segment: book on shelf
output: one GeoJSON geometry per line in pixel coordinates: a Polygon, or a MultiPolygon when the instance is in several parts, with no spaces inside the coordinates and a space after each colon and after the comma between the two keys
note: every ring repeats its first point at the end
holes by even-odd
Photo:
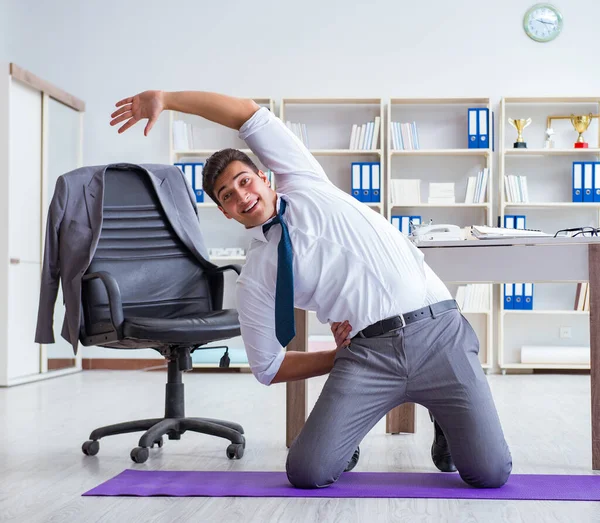
{"type": "Polygon", "coordinates": [[[455,300],[462,312],[486,312],[489,310],[490,290],[490,286],[487,284],[468,284],[459,286],[456,291],[455,300]]]}
{"type": "Polygon", "coordinates": [[[574,310],[579,311],[589,311],[589,283],[587,282],[577,283],[576,295],[575,297],[574,310]]]}
{"type": "Polygon", "coordinates": [[[198,129],[193,125],[182,120],[174,120],[172,129],[173,135],[173,145],[174,149],[184,151],[199,148],[201,142],[198,129]]]}
{"type": "Polygon", "coordinates": [[[528,203],[529,201],[526,175],[505,175],[504,180],[505,197],[507,202],[514,203],[528,203]]]}
{"type": "Polygon", "coordinates": [[[380,116],[376,116],[374,120],[361,125],[355,124],[352,125],[349,147],[350,150],[376,150],[378,145],[380,124],[381,120],[380,116]]]}
{"type": "Polygon", "coordinates": [[[487,186],[489,178],[489,170],[487,167],[480,171],[476,177],[468,177],[465,199],[465,203],[486,203],[487,186]]]}
{"type": "Polygon", "coordinates": [[[455,204],[455,184],[450,182],[446,183],[439,183],[429,182],[429,189],[428,204],[455,204]]]}
{"type": "Polygon", "coordinates": [[[390,189],[391,201],[392,206],[405,206],[418,205],[421,203],[420,194],[420,179],[392,179],[390,185],[391,185],[390,189]]]}
{"type": "Polygon", "coordinates": [[[390,122],[392,145],[393,150],[419,150],[419,143],[417,125],[415,121],[412,122],[407,122],[403,123],[399,122],[390,122]]]}
{"type": "Polygon", "coordinates": [[[288,121],[286,121],[285,124],[301,141],[308,149],[309,146],[307,128],[306,124],[288,121]]]}

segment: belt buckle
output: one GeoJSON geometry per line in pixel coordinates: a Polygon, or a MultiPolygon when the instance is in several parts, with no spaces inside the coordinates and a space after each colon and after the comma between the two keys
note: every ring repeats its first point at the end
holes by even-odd
{"type": "Polygon", "coordinates": [[[402,323],[401,326],[391,330],[390,332],[395,332],[402,329],[406,326],[406,321],[403,314],[398,314],[397,316],[400,318],[402,323]]]}

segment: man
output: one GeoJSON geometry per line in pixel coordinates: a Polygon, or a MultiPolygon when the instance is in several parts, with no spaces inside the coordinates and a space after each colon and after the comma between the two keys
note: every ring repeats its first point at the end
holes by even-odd
{"type": "Polygon", "coordinates": [[[513,465],[485,375],[478,360],[479,341],[470,325],[458,310],[447,289],[424,261],[422,253],[386,219],[332,184],[315,158],[278,118],[249,100],[212,93],[147,91],[118,102],[110,125],[122,123],[120,134],[142,119],[147,119],[146,136],[164,109],[198,115],[236,130],[262,163],[276,174],[278,193],[271,188],[268,180],[247,155],[232,149],[221,150],[207,160],[203,172],[203,187],[226,217],[244,225],[253,237],[236,291],[241,330],[252,372],[261,383],[268,384],[303,379],[330,373],[324,388],[301,433],[290,448],[286,467],[290,483],[301,488],[325,487],[335,482],[348,466],[360,441],[389,410],[406,401],[423,404],[435,417],[434,463],[442,470],[457,470],[466,482],[477,487],[499,487],[505,483],[513,465]],[[316,352],[284,352],[284,348],[294,336],[293,307],[316,311],[319,320],[330,324],[339,345],[336,350],[316,352]]]}

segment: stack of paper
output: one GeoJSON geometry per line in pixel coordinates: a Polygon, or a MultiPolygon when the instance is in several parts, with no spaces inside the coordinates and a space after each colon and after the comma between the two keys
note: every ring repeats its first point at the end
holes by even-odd
{"type": "Polygon", "coordinates": [[[490,286],[487,284],[467,284],[466,286],[458,286],[455,299],[462,312],[487,312],[490,308],[490,286]]]}
{"type": "Polygon", "coordinates": [[[552,235],[538,230],[505,228],[484,226],[478,225],[473,225],[471,228],[471,232],[474,237],[481,239],[495,239],[508,238],[531,237],[548,237],[552,235]]]}
{"type": "Polygon", "coordinates": [[[390,187],[392,206],[406,206],[417,205],[421,203],[420,194],[420,179],[392,179],[390,187]]]}
{"type": "Polygon", "coordinates": [[[428,204],[455,204],[455,183],[433,183],[433,182],[429,184],[429,191],[428,204]]]}
{"type": "Polygon", "coordinates": [[[585,346],[521,346],[521,363],[534,364],[553,364],[590,365],[590,348],[585,346]]]}

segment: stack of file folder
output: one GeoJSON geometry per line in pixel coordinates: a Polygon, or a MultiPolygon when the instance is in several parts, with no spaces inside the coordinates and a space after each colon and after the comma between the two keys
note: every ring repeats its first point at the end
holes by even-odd
{"type": "Polygon", "coordinates": [[[204,163],[175,163],[174,165],[182,171],[186,179],[186,180],[193,190],[195,194],[197,203],[204,203],[204,194],[202,182],[203,181],[202,174],[204,163]]]}
{"type": "Polygon", "coordinates": [[[421,192],[420,185],[421,179],[392,179],[390,183],[391,185],[390,189],[391,201],[392,206],[405,206],[418,205],[421,203],[420,192],[421,192]]]}
{"type": "Polygon", "coordinates": [[[594,202],[600,202],[600,162],[573,162],[572,171],[572,201],[589,203],[594,202]]]}

